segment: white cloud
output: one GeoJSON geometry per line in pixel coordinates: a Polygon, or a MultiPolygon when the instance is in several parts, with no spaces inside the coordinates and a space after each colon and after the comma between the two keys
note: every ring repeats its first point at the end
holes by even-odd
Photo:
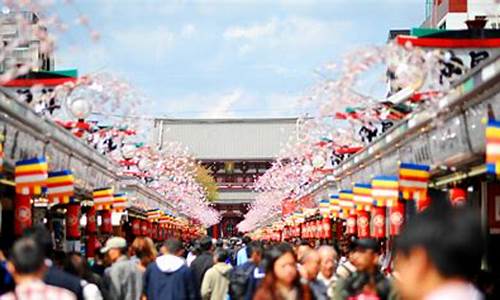
{"type": "Polygon", "coordinates": [[[228,28],[222,33],[225,40],[237,43],[239,53],[243,55],[260,48],[269,48],[281,50],[287,50],[308,49],[323,46],[342,39],[342,34],[349,32],[352,23],[349,21],[328,21],[304,17],[291,16],[281,19],[273,18],[265,22],[253,24],[245,26],[233,26],[228,28]]]}
{"type": "Polygon", "coordinates": [[[249,26],[243,27],[245,26],[237,26],[231,27],[226,29],[223,35],[225,39],[229,40],[232,39],[245,39],[254,40],[259,39],[266,36],[271,36],[275,35],[278,27],[278,21],[275,19],[271,19],[269,22],[261,24],[257,24],[249,26]]]}
{"type": "Polygon", "coordinates": [[[234,112],[231,111],[231,109],[235,104],[239,102],[246,97],[243,91],[239,89],[236,89],[226,94],[221,96],[220,98],[206,113],[202,114],[202,118],[227,118],[234,117],[234,112]]]}

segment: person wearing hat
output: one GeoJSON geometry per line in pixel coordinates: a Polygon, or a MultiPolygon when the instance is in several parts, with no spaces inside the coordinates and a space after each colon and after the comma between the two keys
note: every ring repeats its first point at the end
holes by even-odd
{"type": "Polygon", "coordinates": [[[334,300],[340,300],[361,297],[365,297],[371,299],[391,299],[395,297],[394,290],[390,281],[381,273],[378,265],[380,249],[380,246],[377,240],[369,238],[354,240],[351,258],[352,262],[356,268],[356,272],[352,273],[346,278],[339,278],[334,289],[334,300]]]}
{"type": "Polygon", "coordinates": [[[142,273],[137,264],[127,258],[127,244],[125,239],[121,237],[112,237],[107,240],[105,245],[101,250],[107,257],[111,264],[112,265],[105,270],[104,279],[105,286],[109,287],[107,293],[111,299],[128,300],[139,300],[142,293],[142,286],[143,282],[142,273]]]}

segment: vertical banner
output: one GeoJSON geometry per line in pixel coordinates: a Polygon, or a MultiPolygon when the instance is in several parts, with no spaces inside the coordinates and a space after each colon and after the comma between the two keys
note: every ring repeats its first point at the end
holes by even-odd
{"type": "Polygon", "coordinates": [[[354,235],[357,234],[357,229],[356,227],[357,219],[355,214],[352,214],[347,217],[346,226],[346,234],[354,235]]]}
{"type": "Polygon", "coordinates": [[[103,234],[112,234],[113,232],[112,224],[111,217],[112,219],[112,214],[110,210],[102,210],[101,213],[102,221],[100,229],[100,233],[103,234]]]}
{"type": "Polygon", "coordinates": [[[15,216],[14,225],[14,232],[16,236],[20,236],[23,234],[24,230],[30,228],[32,225],[32,215],[31,196],[17,193],[15,197],[16,197],[14,205],[15,205],[14,212],[15,216]]]}
{"type": "Polygon", "coordinates": [[[357,229],[358,237],[361,238],[368,238],[370,235],[370,216],[369,212],[365,211],[358,211],[357,224],[357,229]]]}
{"type": "Polygon", "coordinates": [[[399,204],[390,208],[390,214],[389,218],[390,224],[390,235],[393,236],[399,235],[401,231],[402,227],[404,223],[405,210],[405,206],[403,204],[399,203],[397,203],[399,204]]]}
{"type": "Polygon", "coordinates": [[[371,236],[374,238],[384,238],[386,234],[386,224],[385,207],[373,207],[372,210],[372,229],[371,236]]]}
{"type": "Polygon", "coordinates": [[[79,240],[80,238],[80,204],[78,203],[71,203],[67,205],[66,210],[66,235],[67,239],[74,240],[79,240]]]}

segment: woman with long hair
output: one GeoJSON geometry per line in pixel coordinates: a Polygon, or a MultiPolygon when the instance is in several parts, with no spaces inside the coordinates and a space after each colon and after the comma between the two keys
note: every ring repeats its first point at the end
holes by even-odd
{"type": "Polygon", "coordinates": [[[297,268],[297,261],[292,247],[288,243],[283,243],[272,247],[265,253],[264,260],[266,274],[254,297],[254,300],[309,300],[313,299],[309,286],[301,284],[297,268]]]}
{"type": "Polygon", "coordinates": [[[144,272],[149,264],[155,260],[157,256],[157,252],[154,243],[151,238],[145,237],[136,237],[131,246],[129,255],[132,261],[136,261],[140,270],[144,272]]]}

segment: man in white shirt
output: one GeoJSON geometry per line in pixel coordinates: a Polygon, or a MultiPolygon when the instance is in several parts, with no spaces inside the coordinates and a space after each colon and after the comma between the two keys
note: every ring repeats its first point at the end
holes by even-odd
{"type": "Polygon", "coordinates": [[[333,286],[336,279],[335,274],[337,263],[337,254],[334,248],[331,246],[323,245],[318,250],[320,257],[320,271],[317,277],[318,280],[322,282],[326,286],[328,295],[331,299],[333,296],[333,286]]]}
{"type": "Polygon", "coordinates": [[[484,242],[479,215],[472,207],[454,208],[450,207],[442,200],[438,205],[432,206],[411,219],[396,242],[395,277],[398,290],[403,299],[413,299],[436,300],[440,299],[469,300],[482,299],[482,295],[471,283],[472,278],[479,272],[484,248],[484,242]]]}

